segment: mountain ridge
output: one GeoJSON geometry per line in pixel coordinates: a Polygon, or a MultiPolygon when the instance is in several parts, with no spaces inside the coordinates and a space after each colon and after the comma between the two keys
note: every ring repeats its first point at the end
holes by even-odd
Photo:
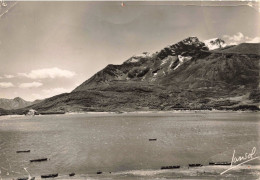
{"type": "Polygon", "coordinates": [[[133,56],[125,61],[120,65],[114,65],[110,64],[100,71],[95,74],[89,79],[84,82],[78,87],[73,90],[73,92],[77,91],[81,91],[89,87],[96,87],[100,82],[105,83],[111,80],[130,80],[128,79],[134,80],[144,78],[142,79],[147,79],[153,81],[154,79],[153,77],[155,74],[162,73],[162,68],[164,73],[168,72],[173,69],[179,67],[180,63],[189,59],[193,56],[193,58],[197,58],[199,56],[207,55],[207,51],[208,49],[202,41],[201,43],[197,37],[189,37],[175,44],[166,47],[155,53],[147,55],[148,54],[143,54],[140,56],[133,56]],[[163,69],[158,63],[163,63],[163,69]],[[149,71],[150,75],[146,76],[149,71]],[[81,87],[86,86],[83,88],[81,87]],[[164,62],[161,61],[164,60],[164,62]]]}
{"type": "Polygon", "coordinates": [[[234,110],[243,109],[259,110],[259,80],[260,44],[255,44],[243,43],[242,45],[221,47],[224,41],[219,39],[215,39],[217,44],[220,45],[217,49],[210,50],[205,43],[201,41],[196,37],[188,37],[188,38],[166,47],[154,53],[149,53],[145,52],[140,55],[136,55],[129,58],[120,65],[114,65],[110,64],[77,87],[70,93],[61,94],[47,99],[41,102],[15,112],[21,113],[31,108],[35,109],[41,112],[64,112],[97,111],[139,111],[162,110],[187,109],[230,109],[234,110]]]}
{"type": "Polygon", "coordinates": [[[37,103],[41,101],[42,100],[28,101],[27,101],[23,99],[20,97],[16,97],[13,99],[0,98],[0,108],[2,109],[9,110],[14,109],[18,109],[26,107],[37,103]]]}

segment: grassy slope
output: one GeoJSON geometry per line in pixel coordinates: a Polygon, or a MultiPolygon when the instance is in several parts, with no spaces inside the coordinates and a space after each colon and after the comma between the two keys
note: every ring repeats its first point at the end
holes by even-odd
{"type": "Polygon", "coordinates": [[[228,53],[246,54],[253,54],[260,55],[260,43],[240,43],[242,44],[225,49],[219,51],[219,52],[228,53]]]}

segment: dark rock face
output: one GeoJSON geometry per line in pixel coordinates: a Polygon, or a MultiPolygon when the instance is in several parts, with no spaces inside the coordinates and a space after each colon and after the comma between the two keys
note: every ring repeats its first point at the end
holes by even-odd
{"type": "Polygon", "coordinates": [[[177,43],[167,47],[153,54],[145,53],[139,55],[133,56],[120,65],[108,65],[102,70],[98,72],[70,93],[63,94],[49,98],[29,107],[40,111],[121,111],[156,110],[189,109],[222,109],[243,110],[248,109],[255,110],[259,109],[259,80],[260,48],[259,44],[243,44],[231,47],[210,51],[206,45],[195,37],[189,37],[177,43]]]}
{"type": "Polygon", "coordinates": [[[169,56],[169,55],[174,56],[182,55],[183,56],[191,56],[196,57],[196,55],[200,54],[203,50],[205,51],[209,50],[204,43],[199,41],[197,37],[191,37],[187,38],[182,41],[178,42],[178,43],[165,48],[159,52],[157,56],[158,56],[159,59],[163,59],[169,56]]]}

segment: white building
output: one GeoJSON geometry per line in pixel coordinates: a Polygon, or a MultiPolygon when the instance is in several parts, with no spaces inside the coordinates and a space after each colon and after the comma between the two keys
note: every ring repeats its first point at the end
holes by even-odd
{"type": "Polygon", "coordinates": [[[34,116],[37,112],[36,110],[32,109],[30,109],[26,115],[34,116]]]}

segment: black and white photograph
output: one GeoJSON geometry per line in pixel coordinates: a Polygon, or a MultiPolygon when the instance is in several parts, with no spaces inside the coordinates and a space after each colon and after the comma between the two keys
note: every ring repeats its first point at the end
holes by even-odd
{"type": "Polygon", "coordinates": [[[12,1],[0,0],[0,180],[39,180],[43,179],[72,180],[231,180],[260,180],[260,1],[90,1],[12,1]]]}

